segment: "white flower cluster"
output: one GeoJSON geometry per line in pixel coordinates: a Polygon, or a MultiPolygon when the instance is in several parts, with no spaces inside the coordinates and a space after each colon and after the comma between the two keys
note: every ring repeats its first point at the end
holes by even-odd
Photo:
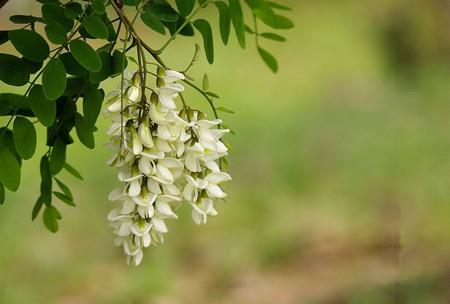
{"type": "Polygon", "coordinates": [[[131,80],[127,80],[124,88],[113,93],[104,114],[111,118],[112,124],[108,131],[111,141],[109,146],[114,152],[113,158],[107,163],[119,170],[118,179],[123,182],[123,186],[111,192],[109,200],[119,203],[119,207],[112,210],[108,216],[117,237],[115,242],[117,246],[122,246],[130,264],[139,265],[143,257],[143,249],[153,244],[162,243],[168,230],[165,219],[177,219],[176,208],[183,200],[192,205],[192,218],[196,224],[206,223],[208,216],[216,216],[215,202],[226,197],[226,193],[221,189],[220,184],[231,179],[230,175],[221,171],[218,164],[221,158],[227,155],[227,149],[220,138],[230,130],[219,128],[220,120],[206,120],[202,112],[191,110],[178,111],[175,101],[184,88],[178,81],[184,79],[184,74],[175,71],[158,69],[157,85],[148,101],[142,93],[140,73],[135,73],[131,80]]]}

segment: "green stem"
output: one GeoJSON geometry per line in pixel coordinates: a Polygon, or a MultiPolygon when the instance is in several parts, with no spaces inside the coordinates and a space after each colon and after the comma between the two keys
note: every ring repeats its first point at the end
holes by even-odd
{"type": "Polygon", "coordinates": [[[219,119],[219,117],[212,100],[203,90],[190,81],[186,79],[182,81],[187,84],[193,88],[197,91],[207,100],[209,104],[212,109],[214,115],[216,119],[219,119]]]}
{"type": "Polygon", "coordinates": [[[158,53],[156,54],[161,54],[170,44],[177,36],[183,29],[186,25],[188,25],[193,18],[201,9],[206,7],[211,1],[212,0],[207,0],[207,1],[195,9],[189,17],[187,17],[180,27],[176,30],[160,49],[156,51],[158,53]]]}

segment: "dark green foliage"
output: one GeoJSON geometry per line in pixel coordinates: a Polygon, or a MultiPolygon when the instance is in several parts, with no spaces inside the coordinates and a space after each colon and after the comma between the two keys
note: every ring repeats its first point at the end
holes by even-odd
{"type": "Polygon", "coordinates": [[[30,71],[28,65],[23,61],[19,58],[13,55],[7,54],[0,54],[0,80],[9,85],[16,86],[20,86],[24,85],[29,81],[30,75],[30,71]]]}
{"type": "Polygon", "coordinates": [[[258,50],[259,54],[266,64],[273,72],[277,72],[278,68],[278,64],[275,58],[268,52],[264,49],[260,47],[258,47],[258,50]]]}
{"type": "Polygon", "coordinates": [[[19,116],[14,120],[13,131],[13,136],[15,148],[22,159],[30,159],[34,155],[36,148],[36,132],[33,124],[27,119],[19,116]]]}
{"type": "Polygon", "coordinates": [[[73,40],[70,44],[70,49],[75,60],[82,66],[89,71],[94,72],[99,72],[101,69],[101,61],[100,57],[90,45],[85,42],[81,40],[73,40]]]}
{"type": "Polygon", "coordinates": [[[92,16],[87,16],[83,18],[82,24],[83,26],[89,34],[93,37],[101,39],[106,39],[108,36],[108,29],[102,19],[94,15],[90,15],[92,16]]]}
{"type": "Polygon", "coordinates": [[[89,129],[93,129],[100,113],[101,108],[103,99],[104,99],[104,92],[94,87],[90,87],[87,91],[83,99],[83,109],[84,119],[86,124],[89,129]]]}
{"type": "Polygon", "coordinates": [[[53,145],[53,148],[50,155],[50,168],[52,175],[55,175],[59,173],[62,169],[65,163],[66,157],[66,143],[62,140],[63,139],[57,138],[53,145]]]}
{"type": "Polygon", "coordinates": [[[14,155],[8,147],[4,143],[0,143],[0,182],[8,189],[12,191],[17,191],[18,187],[19,188],[21,176],[20,167],[19,163],[14,155]]]}
{"type": "Polygon", "coordinates": [[[219,11],[219,21],[221,38],[223,42],[225,45],[228,43],[231,25],[231,18],[229,9],[228,5],[224,2],[222,1],[218,1],[220,2],[215,2],[215,4],[219,11]]]}
{"type": "Polygon", "coordinates": [[[42,80],[42,85],[44,94],[48,100],[55,100],[61,96],[65,90],[66,86],[66,71],[63,62],[58,58],[54,58],[49,61],[43,71],[42,80]]]}
{"type": "Polygon", "coordinates": [[[212,64],[214,60],[214,47],[212,31],[210,24],[205,20],[203,19],[199,19],[193,22],[195,27],[201,34],[203,38],[204,43],[204,47],[207,59],[210,64],[212,64]]]}
{"type": "Polygon", "coordinates": [[[55,119],[56,115],[56,106],[55,102],[48,99],[45,95],[41,85],[34,85],[29,94],[29,102],[31,109],[35,115],[44,126],[48,127],[52,125],[55,119]]]}
{"type": "Polygon", "coordinates": [[[66,40],[66,32],[63,26],[60,24],[56,22],[50,22],[50,23],[46,25],[45,30],[47,36],[49,40],[50,41],[55,44],[63,44],[66,40]]]}
{"type": "Polygon", "coordinates": [[[66,17],[64,8],[63,8],[57,4],[49,3],[51,4],[44,4],[42,7],[42,15],[46,24],[51,24],[49,23],[55,22],[61,24],[68,33],[72,28],[75,22],[71,19],[66,17]]]}
{"type": "Polygon", "coordinates": [[[195,0],[175,0],[179,13],[184,16],[188,16],[192,11],[195,5],[195,0]]]}
{"type": "Polygon", "coordinates": [[[77,113],[75,116],[75,121],[76,131],[77,135],[80,140],[80,142],[88,148],[91,149],[95,148],[95,144],[93,132],[92,128],[91,127],[90,129],[85,120],[81,114],[77,113]]]}

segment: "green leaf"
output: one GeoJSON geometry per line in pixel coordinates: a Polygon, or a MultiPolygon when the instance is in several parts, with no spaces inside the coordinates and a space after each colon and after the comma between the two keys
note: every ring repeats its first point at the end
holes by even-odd
{"type": "Polygon", "coordinates": [[[42,19],[34,16],[26,15],[12,15],[14,16],[10,16],[9,20],[13,23],[18,24],[27,24],[36,22],[41,20],[42,19]]]}
{"type": "Polygon", "coordinates": [[[87,126],[90,130],[94,127],[101,110],[103,100],[104,96],[103,92],[97,88],[91,87],[86,93],[83,99],[83,109],[84,119],[87,126]]]}
{"type": "Polygon", "coordinates": [[[74,202],[73,203],[73,199],[69,197],[65,194],[60,192],[53,191],[53,194],[59,199],[63,202],[67,204],[68,205],[72,206],[76,206],[74,202]]]}
{"type": "Polygon", "coordinates": [[[69,173],[75,177],[80,180],[83,180],[83,178],[81,174],[72,166],[66,162],[64,166],[64,170],[65,168],[69,173]]]}
{"type": "Polygon", "coordinates": [[[88,127],[82,115],[78,113],[76,113],[75,118],[75,123],[76,131],[77,135],[80,140],[86,147],[90,149],[94,149],[95,147],[95,142],[93,133],[92,129],[88,127]]]}
{"type": "Polygon", "coordinates": [[[32,61],[38,61],[36,62],[44,61],[49,55],[49,47],[47,43],[40,35],[33,31],[24,29],[15,30],[9,31],[9,38],[11,42],[14,46],[18,52],[28,59],[32,61]]]}
{"type": "Polygon", "coordinates": [[[235,29],[236,35],[240,44],[241,48],[245,48],[246,44],[245,39],[245,26],[243,13],[241,5],[239,1],[240,0],[229,0],[230,11],[231,15],[232,22],[235,29]]]}
{"type": "Polygon", "coordinates": [[[180,14],[186,17],[187,16],[191,13],[195,5],[195,0],[175,0],[177,7],[180,14]]]}
{"type": "Polygon", "coordinates": [[[70,52],[62,54],[59,57],[62,62],[63,62],[66,72],[67,73],[71,75],[78,76],[83,76],[87,75],[88,71],[82,66],[78,63],[70,52]]]}
{"type": "Polygon", "coordinates": [[[0,54],[0,80],[9,85],[16,86],[22,86],[28,83],[30,76],[30,71],[28,65],[19,58],[15,56],[8,54],[0,54]]]}
{"type": "Polygon", "coordinates": [[[76,2],[71,2],[67,4],[66,4],[64,8],[64,16],[70,19],[75,19],[81,14],[83,10],[81,4],[80,4],[76,2]]]}
{"type": "Polygon", "coordinates": [[[56,211],[53,210],[57,209],[52,206],[47,206],[44,210],[43,214],[43,218],[44,224],[48,230],[54,233],[58,231],[59,227],[57,220],[57,216],[60,212],[56,211]]]}
{"type": "Polygon", "coordinates": [[[58,58],[54,58],[49,61],[43,71],[42,81],[43,91],[47,99],[51,100],[55,100],[61,96],[62,96],[66,87],[66,73],[64,65],[62,61],[58,58]]]}
{"type": "Polygon", "coordinates": [[[50,159],[50,168],[52,175],[55,175],[59,173],[62,169],[65,163],[66,157],[66,146],[65,142],[58,137],[55,142],[52,149],[50,159]]]}
{"type": "Polygon", "coordinates": [[[29,105],[29,97],[17,94],[7,93],[0,93],[0,115],[5,115],[13,111],[17,111],[18,115],[30,116],[34,116],[29,105]]]}
{"type": "Polygon", "coordinates": [[[202,86],[203,91],[205,91],[209,89],[209,79],[206,73],[205,73],[203,77],[202,86]]]}
{"type": "Polygon", "coordinates": [[[260,56],[269,68],[275,73],[278,71],[278,64],[275,58],[268,52],[262,48],[260,47],[258,47],[258,51],[260,56]]]}
{"type": "Polygon", "coordinates": [[[73,56],[80,65],[92,72],[99,72],[101,69],[101,60],[99,56],[92,47],[85,42],[81,40],[73,40],[70,44],[70,48],[73,56]]]}
{"type": "Polygon", "coordinates": [[[198,19],[193,22],[194,27],[200,32],[203,38],[204,43],[204,47],[207,59],[210,64],[212,64],[214,60],[214,48],[212,31],[209,22],[203,19],[198,19]]]}
{"type": "Polygon", "coordinates": [[[102,0],[92,0],[92,8],[97,14],[101,15],[105,13],[105,8],[104,1],[102,0]]]}
{"type": "Polygon", "coordinates": [[[5,30],[1,30],[3,31],[0,31],[0,45],[1,45],[7,42],[8,40],[9,42],[9,38],[8,35],[9,31],[5,30]]]}
{"type": "Polygon", "coordinates": [[[56,116],[56,104],[54,101],[48,100],[44,94],[43,90],[41,85],[34,85],[29,94],[29,98],[30,106],[33,112],[38,119],[44,126],[49,127],[53,124],[56,116]]]}
{"type": "Polygon", "coordinates": [[[5,191],[4,187],[2,183],[0,183],[0,205],[4,205],[3,204],[5,200],[5,191]]]}
{"type": "Polygon", "coordinates": [[[145,25],[157,32],[164,35],[165,33],[165,29],[164,25],[161,20],[150,11],[148,10],[141,14],[141,19],[145,25]]]}
{"type": "Polygon", "coordinates": [[[172,8],[170,4],[166,3],[156,3],[149,5],[146,7],[146,11],[150,11],[162,21],[169,22],[176,22],[180,20],[182,16],[181,16],[172,8]]]}
{"type": "Polygon", "coordinates": [[[51,203],[52,178],[50,164],[49,159],[47,155],[44,155],[41,159],[40,164],[41,186],[41,196],[45,199],[45,203],[51,203]]]}
{"type": "Polygon", "coordinates": [[[37,72],[42,68],[43,64],[43,62],[39,62],[31,61],[24,57],[20,59],[29,66],[28,67],[31,74],[35,74],[37,72]]]}
{"type": "Polygon", "coordinates": [[[101,51],[102,52],[98,52],[101,59],[102,64],[101,65],[101,70],[98,72],[93,72],[89,73],[89,78],[90,82],[95,84],[100,82],[106,79],[113,74],[113,59],[111,55],[107,52],[101,51]]]}
{"type": "Polygon", "coordinates": [[[32,213],[32,220],[34,220],[38,215],[44,203],[44,199],[41,195],[36,202],[33,208],[32,213]]]}
{"type": "Polygon", "coordinates": [[[275,9],[290,11],[292,10],[291,8],[272,1],[266,1],[267,4],[271,7],[275,9]]]}
{"type": "Polygon", "coordinates": [[[74,24],[74,20],[70,19],[65,16],[65,9],[60,6],[57,4],[49,3],[51,4],[44,4],[41,9],[43,18],[45,23],[48,24],[52,22],[56,22],[60,24],[65,28],[66,32],[69,32],[72,28],[74,24]]]}
{"type": "Polygon", "coordinates": [[[225,2],[220,1],[216,2],[214,2],[219,11],[219,22],[221,38],[223,42],[225,45],[228,43],[230,31],[231,24],[231,20],[230,11],[227,4],[225,2]]]}
{"type": "Polygon", "coordinates": [[[139,2],[141,0],[124,0],[122,1],[124,5],[131,6],[136,6],[139,2]]]}
{"type": "Polygon", "coordinates": [[[8,189],[12,191],[17,191],[18,187],[19,188],[21,176],[20,167],[18,162],[13,153],[4,144],[0,144],[0,182],[8,189]]]}
{"type": "Polygon", "coordinates": [[[276,28],[279,29],[290,29],[294,27],[294,23],[288,18],[280,15],[276,15],[276,28]]]}
{"type": "Polygon", "coordinates": [[[22,160],[16,149],[15,144],[14,146],[13,132],[5,127],[1,128],[0,127],[0,132],[2,132],[3,133],[0,145],[2,144],[7,147],[14,156],[16,159],[19,165],[20,168],[22,164],[22,160]]]}
{"type": "Polygon", "coordinates": [[[236,113],[234,111],[225,107],[221,106],[220,107],[216,107],[216,110],[219,111],[228,113],[232,114],[236,113]]]}
{"type": "Polygon", "coordinates": [[[283,36],[273,33],[265,32],[267,33],[261,33],[260,36],[271,40],[283,42],[287,40],[283,36]]]}
{"type": "Polygon", "coordinates": [[[113,69],[111,77],[113,77],[121,74],[126,67],[127,67],[128,63],[126,56],[124,56],[122,52],[118,50],[115,50],[113,54],[113,69]]]}
{"type": "MultiPolygon", "coordinates": [[[[41,194],[36,204],[40,204],[45,203],[46,205],[50,205],[52,200],[52,194],[51,196],[52,186],[52,176],[51,176],[49,160],[47,154],[46,154],[41,158],[40,165],[40,173],[41,177],[40,192],[41,194]]],[[[34,213],[31,218],[35,217],[34,213]]],[[[34,206],[37,207],[39,206],[34,206]]]]}
{"type": "Polygon", "coordinates": [[[64,93],[63,92],[63,96],[77,96],[83,94],[85,91],[85,87],[89,86],[84,77],[72,77],[72,76],[67,79],[66,89],[64,93]]]}
{"type": "Polygon", "coordinates": [[[36,131],[33,124],[27,119],[19,116],[14,121],[13,130],[13,134],[14,144],[18,153],[22,159],[26,160],[31,158],[34,154],[36,149],[36,131]]]}
{"type": "Polygon", "coordinates": [[[216,94],[212,92],[208,91],[204,93],[211,97],[218,99],[221,97],[216,94]]]}
{"type": "Polygon", "coordinates": [[[56,22],[52,22],[48,24],[47,24],[45,28],[45,31],[47,36],[49,40],[50,41],[55,44],[64,44],[66,40],[66,33],[64,27],[60,24],[56,22]]]}
{"type": "Polygon", "coordinates": [[[108,36],[108,30],[102,19],[94,15],[90,15],[92,16],[87,16],[83,18],[82,24],[83,26],[89,34],[96,38],[101,39],[106,39],[108,36]]]}
{"type": "Polygon", "coordinates": [[[72,200],[73,200],[73,196],[68,186],[63,183],[62,181],[55,177],[54,177],[59,187],[63,192],[66,196],[72,200]]]}

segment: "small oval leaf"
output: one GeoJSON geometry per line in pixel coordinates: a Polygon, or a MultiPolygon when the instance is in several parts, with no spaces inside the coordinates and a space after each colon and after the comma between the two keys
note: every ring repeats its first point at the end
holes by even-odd
{"type": "Polygon", "coordinates": [[[41,85],[34,85],[29,94],[29,101],[31,109],[40,122],[46,127],[50,127],[53,123],[55,119],[56,115],[56,104],[54,101],[48,100],[44,94],[43,90],[41,85]]]}
{"type": "Polygon", "coordinates": [[[81,40],[73,40],[70,44],[70,48],[74,57],[77,61],[81,65],[88,70],[92,72],[99,72],[101,69],[101,60],[99,56],[95,50],[85,42],[81,40]]]}
{"type": "Polygon", "coordinates": [[[55,100],[61,96],[62,96],[66,87],[66,73],[64,65],[59,58],[54,58],[49,61],[43,71],[42,82],[43,90],[45,95],[47,99],[51,100],[55,100]]]}
{"type": "Polygon", "coordinates": [[[22,86],[28,83],[30,76],[30,71],[28,65],[19,58],[15,56],[8,54],[0,54],[0,80],[9,85],[16,86],[22,86]]]}
{"type": "Polygon", "coordinates": [[[12,191],[16,191],[19,187],[20,183],[20,167],[18,161],[12,153],[5,145],[1,144],[0,147],[0,182],[8,189],[12,191]]]}
{"type": "Polygon", "coordinates": [[[64,44],[66,40],[66,32],[64,27],[60,24],[56,22],[52,22],[47,25],[46,24],[45,31],[47,36],[50,41],[55,44],[64,44]]]}
{"type": "Polygon", "coordinates": [[[77,135],[80,140],[86,147],[90,149],[94,149],[95,147],[95,142],[93,133],[92,129],[88,128],[88,127],[82,115],[78,113],[76,113],[75,118],[75,123],[76,131],[77,135]]]}
{"type": "Polygon", "coordinates": [[[34,61],[40,62],[45,60],[49,55],[49,47],[46,41],[40,35],[33,31],[24,29],[17,30],[13,30],[9,32],[9,38],[11,42],[19,53],[29,60],[34,61]]]}
{"type": "Polygon", "coordinates": [[[106,26],[102,20],[98,17],[94,15],[90,15],[92,16],[87,16],[83,18],[82,24],[83,26],[89,34],[96,38],[102,39],[106,39],[108,36],[108,30],[106,26]]]}
{"type": "Polygon", "coordinates": [[[43,214],[43,218],[44,224],[48,230],[52,232],[52,233],[56,233],[58,231],[59,227],[57,220],[57,213],[53,210],[56,209],[52,206],[47,206],[44,210],[43,214]]]}
{"type": "Polygon", "coordinates": [[[66,157],[66,145],[63,140],[59,139],[58,137],[53,146],[50,157],[50,168],[52,175],[55,175],[59,173],[62,169],[65,163],[66,157]]]}
{"type": "Polygon", "coordinates": [[[86,93],[83,99],[83,109],[84,119],[86,124],[88,128],[92,129],[94,127],[101,110],[103,100],[104,96],[103,92],[97,88],[91,87],[86,93]]]}
{"type": "Polygon", "coordinates": [[[19,116],[14,121],[13,130],[13,134],[14,144],[18,153],[22,159],[30,159],[34,155],[36,148],[36,131],[33,124],[27,119],[19,116]]]}

